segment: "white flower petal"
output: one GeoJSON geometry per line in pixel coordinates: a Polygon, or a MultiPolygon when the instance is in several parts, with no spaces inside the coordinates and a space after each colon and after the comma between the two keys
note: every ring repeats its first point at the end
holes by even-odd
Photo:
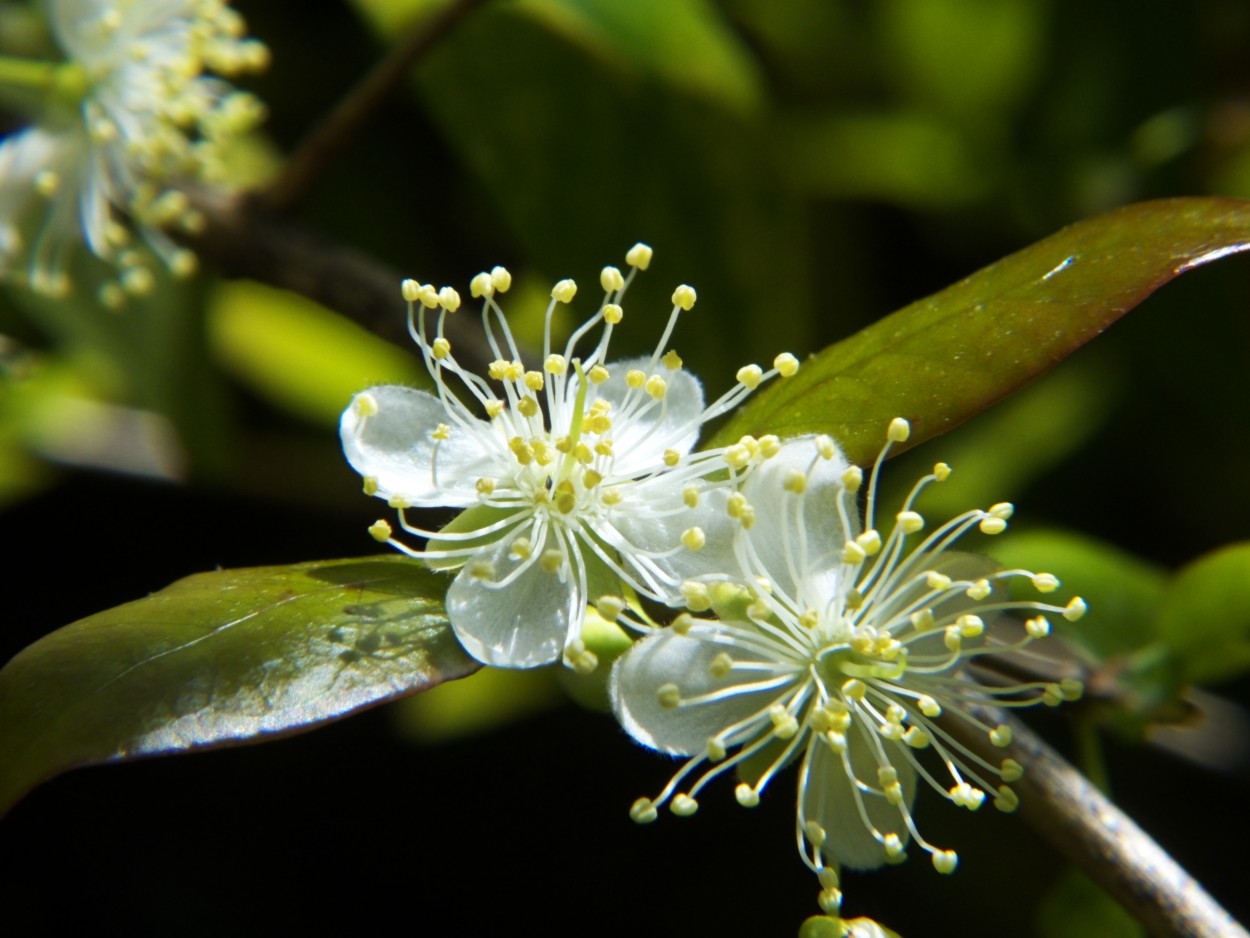
{"type": "MultiPolygon", "coordinates": [[[[853,782],[848,776],[841,756],[819,739],[811,741],[811,761],[806,789],[802,791],[802,817],[821,825],[829,836],[822,850],[840,864],[853,869],[873,869],[885,863],[884,848],[865,825],[857,805],[853,782]]],[[[869,821],[882,834],[896,833],[904,845],[910,836],[900,809],[879,795],[861,791],[860,796],[869,821]]],[[[873,788],[878,788],[876,751],[860,729],[853,726],[847,732],[847,752],[853,770],[860,780],[873,788]]],[[[897,744],[882,741],[891,755],[908,807],[914,799],[916,788],[916,770],[897,744]]]]}
{"type": "Polygon", "coordinates": [[[752,470],[741,490],[755,512],[757,523],[746,532],[765,575],[795,596],[830,597],[839,589],[835,574],[842,563],[840,557],[845,541],[859,534],[858,511],[853,498],[846,494],[841,478],[850,465],[838,450],[830,460],[819,456],[814,436],[804,436],[785,441],[777,454],[752,470]],[[785,489],[787,477],[795,472],[806,475],[806,490],[801,500],[785,489]]]}
{"type": "Polygon", "coordinates": [[[529,668],[551,663],[560,657],[568,636],[572,612],[584,607],[584,599],[575,596],[572,584],[534,562],[503,588],[493,585],[515,570],[522,562],[511,554],[513,537],[504,541],[475,555],[455,579],[448,591],[446,601],[449,619],[456,636],[469,654],[486,664],[500,667],[529,668]],[[489,579],[474,575],[474,568],[483,561],[493,566],[494,576],[489,579]]]}
{"type": "MultiPolygon", "coordinates": [[[[637,553],[674,553],[650,559],[650,563],[677,587],[686,579],[722,579],[738,569],[733,542],[734,533],[739,525],[727,515],[726,505],[729,492],[725,488],[696,483],[702,490],[697,506],[693,509],[685,508],[682,496],[683,485],[679,488],[662,476],[631,486],[611,517],[613,525],[637,553]],[[682,546],[681,537],[684,532],[697,526],[704,534],[704,545],[698,552],[682,546]]],[[[681,596],[675,593],[668,600],[671,605],[682,605],[681,596]]]]}
{"type": "Polygon", "coordinates": [[[714,702],[686,704],[673,708],[661,707],[658,692],[663,685],[675,684],[683,698],[692,698],[744,682],[742,675],[733,673],[717,678],[711,674],[711,661],[724,651],[735,661],[748,660],[747,653],[735,646],[719,644],[705,637],[683,636],[668,630],[648,636],[635,644],[614,665],[608,691],[614,712],[622,726],[640,743],[669,754],[692,755],[705,750],[708,740],[742,719],[765,710],[788,691],[790,684],[756,692],[740,691],[714,702]]]}
{"type": "Polygon", "coordinates": [[[379,386],[360,393],[372,397],[378,412],[363,418],[355,401],[343,413],[340,426],[341,441],[349,463],[360,475],[377,479],[379,497],[400,496],[413,507],[463,507],[477,502],[476,480],[485,477],[495,477],[508,470],[501,443],[495,447],[490,426],[482,420],[466,426],[451,424],[448,440],[435,441],[433,435],[439,425],[450,420],[443,404],[430,393],[400,386],[379,386]]]}
{"type": "MultiPolygon", "coordinates": [[[[697,439],[705,406],[702,388],[698,379],[684,369],[670,371],[660,363],[653,373],[663,378],[668,387],[663,400],[656,401],[642,389],[630,389],[626,383],[626,374],[633,369],[646,371],[650,364],[650,357],[614,361],[608,365],[610,377],[594,389],[596,396],[612,404],[613,427],[611,433],[616,457],[613,469],[613,476],[630,476],[656,469],[661,465],[664,452],[670,448],[683,455],[691,451],[697,439]],[[632,419],[623,419],[623,415],[634,412],[637,403],[644,403],[645,409],[636,412],[632,419]],[[626,397],[630,397],[630,406],[626,408],[626,397]]],[[[570,394],[576,395],[577,381],[575,376],[570,382],[570,394]]]]}

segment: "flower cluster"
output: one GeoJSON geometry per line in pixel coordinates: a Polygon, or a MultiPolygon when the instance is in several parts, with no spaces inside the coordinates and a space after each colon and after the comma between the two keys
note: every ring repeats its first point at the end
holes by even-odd
{"type": "Polygon", "coordinates": [[[998,567],[986,558],[951,549],[973,529],[991,537],[1003,533],[1014,510],[1006,503],[969,511],[931,528],[916,508],[919,495],[952,472],[941,462],[914,486],[885,532],[877,528],[878,472],[892,446],[909,438],[908,421],[895,419],[867,483],[863,521],[857,503],[866,479],[828,436],[742,438],[728,447],[694,450],[703,423],[732,409],[767,378],[794,375],[798,360],[782,353],[768,372],[753,364],[739,370],[737,386],[710,405],[668,343],[679,319],[696,302],[693,288],[678,286],[667,326],[650,356],[613,363],[606,357],[628,285],[651,260],[651,249],[638,244],[626,255],[630,273],[604,267],[600,307],[557,352],[552,345],[552,313],[577,293],[572,280],[557,283],[547,308],[541,366],[527,369],[497,299],[512,283],[506,269],[480,273],[471,283],[493,359],[484,378],[459,363],[443,328],[462,303],[455,289],[405,281],[410,330],[434,382],[434,392],[379,386],[358,394],[341,419],[341,437],[348,460],[364,477],[364,489],[397,509],[402,530],[427,542],[412,548],[382,519],[371,528],[374,537],[438,568],[459,570],[446,595],[449,621],[466,650],[486,664],[527,668],[557,660],[583,672],[598,664],[582,633],[587,606],[642,635],[612,666],[608,692],[618,721],[640,744],[686,760],[656,796],[636,800],[630,814],[640,824],[654,821],[665,804],[677,815],[693,815],[704,787],[721,775],[736,773],[738,803],[751,808],[783,768],[797,764],[796,839],[804,862],[819,876],[824,922],[839,934],[892,935],[868,919],[842,919],[839,870],[900,861],[913,843],[941,874],[955,871],[958,855],[921,835],[911,810],[922,782],[956,805],[974,812],[988,799],[1003,812],[1015,809],[1019,763],[981,753],[1012,744],[1011,726],[983,716],[998,709],[1061,703],[1082,693],[1078,682],[1021,682],[990,677],[989,658],[1014,653],[1049,633],[1051,617],[1079,620],[1086,608],[1079,598],[1061,606],[1045,600],[1060,584],[1052,574],[998,567]],[[407,509],[448,507],[462,512],[438,531],[408,519],[407,509]],[[663,627],[646,615],[641,597],[682,611],[663,627]],[[988,746],[969,745],[970,734],[984,734],[988,746]],[[602,328],[583,354],[578,345],[602,328]]]}
{"type": "Polygon", "coordinates": [[[1016,651],[1049,632],[1048,614],[1076,621],[1086,610],[1080,598],[1058,607],[1038,595],[1016,599],[1009,586],[1019,580],[1034,594],[1048,594],[1060,585],[1051,574],[997,569],[985,558],[950,551],[957,539],[974,528],[990,536],[1004,531],[1013,508],[1005,503],[967,512],[929,530],[914,504],[923,488],[948,477],[951,468],[940,463],[913,488],[885,536],[875,527],[877,472],[892,442],[906,440],[910,427],[898,418],[871,474],[863,526],[854,501],[864,479],[828,437],[797,437],[757,464],[741,483],[736,518],[726,513],[716,533],[733,543],[734,566],[683,584],[691,613],[715,612],[716,619],[687,614],[638,641],[614,666],[610,694],[619,721],[641,744],[688,759],[656,797],[637,800],[630,813],[640,823],[652,822],[664,803],[678,816],[694,814],[699,793],[712,779],[736,769],[738,803],[751,808],[783,766],[798,763],[796,837],[805,862],[821,879],[821,906],[833,915],[841,904],[838,867],[869,868],[901,860],[910,841],[927,853],[940,873],[954,872],[958,855],[925,840],[915,825],[911,807],[921,781],[957,806],[974,811],[989,797],[999,810],[1012,811],[1018,800],[1010,785],[1023,771],[1014,760],[988,761],[963,742],[951,726],[985,734],[995,747],[1011,744],[1010,726],[984,723],[976,708],[1056,704],[1081,694],[1077,682],[988,683],[972,671],[989,656],[1016,651]],[[1027,616],[1009,641],[990,628],[1014,610],[1027,616]]]}
{"type": "Polygon", "coordinates": [[[559,659],[579,670],[593,670],[598,660],[581,639],[586,606],[593,603],[604,618],[641,628],[635,597],[680,606],[682,581],[718,569],[720,557],[696,522],[702,506],[727,502],[743,462],[734,448],[692,452],[702,424],[736,407],[761,381],[797,372],[797,359],[782,353],[767,372],[755,364],[740,368],[735,387],[708,406],[699,383],[667,344],[678,321],[697,301],[693,287],[677,287],[668,324],[650,357],[609,362],[609,341],[623,317],[622,299],[636,272],[649,266],[652,249],[639,243],[627,253],[628,274],[607,266],[599,276],[604,299],[558,352],[552,345],[552,319],[557,305],[571,303],[578,289],[571,279],[556,283],[548,306],[541,364],[528,369],[496,298],[511,286],[510,273],[499,266],[472,279],[471,295],[480,300],[485,337],[495,358],[484,377],[461,366],[444,332],[445,319],[462,305],[457,290],[405,281],[410,330],[434,382],[434,393],[397,386],[374,387],[357,395],[341,419],[341,438],[349,462],[364,478],[365,490],[395,507],[403,531],[428,539],[420,550],[399,542],[389,521],[379,521],[370,529],[376,538],[437,567],[460,569],[446,596],[450,622],[464,647],[485,664],[530,668],[559,659]],[[456,519],[435,532],[408,520],[406,509],[462,508],[456,519]],[[599,336],[583,354],[578,347],[599,326],[599,336]]]}
{"type": "Polygon", "coordinates": [[[100,300],[111,307],[123,303],[127,294],[142,294],[153,288],[152,253],[177,276],[193,272],[196,257],[167,236],[166,230],[194,231],[203,221],[177,184],[189,180],[221,180],[225,146],[260,120],[264,109],[254,97],[205,72],[231,76],[265,67],[269,53],[259,42],[246,38],[243,19],[220,0],[48,0],[46,8],[53,33],[67,60],[61,63],[0,60],[0,90],[35,92],[40,103],[33,124],[0,143],[0,272],[23,276],[34,290],[61,296],[70,289],[69,265],[73,249],[82,242],[114,268],[117,276],[100,287],[100,300]],[[25,254],[24,269],[12,270],[25,254]]]}

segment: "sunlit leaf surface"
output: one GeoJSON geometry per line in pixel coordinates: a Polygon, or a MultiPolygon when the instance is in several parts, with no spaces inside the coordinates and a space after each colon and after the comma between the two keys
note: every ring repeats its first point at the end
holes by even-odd
{"type": "Polygon", "coordinates": [[[1187,198],[1140,203],[1082,221],[981,270],[945,290],[910,305],[812,357],[794,378],[777,382],[747,403],[713,441],[723,443],[747,434],[773,433],[784,436],[818,432],[834,434],[854,462],[867,463],[881,446],[885,426],[893,416],[906,416],[913,426],[912,445],[945,432],[1029,382],[1109,326],[1157,288],[1189,269],[1250,248],[1250,202],[1217,198],[1187,198]]]}
{"type": "Polygon", "coordinates": [[[93,615],[52,633],[15,656],[0,673],[0,812],[40,781],[77,766],[243,742],[304,729],[370,705],[424,690],[445,680],[463,677],[480,667],[456,643],[443,612],[444,579],[401,557],[378,557],[215,572],[190,576],[151,596],[93,615]]]}
{"type": "Polygon", "coordinates": [[[1199,558],[1182,570],[1171,583],[1159,610],[1158,633],[1179,662],[1182,678],[1195,684],[1227,680],[1250,669],[1250,541],[1224,547],[1199,558]]]}

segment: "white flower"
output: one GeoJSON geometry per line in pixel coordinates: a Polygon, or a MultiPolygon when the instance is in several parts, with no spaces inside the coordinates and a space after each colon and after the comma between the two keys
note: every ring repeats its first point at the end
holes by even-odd
{"type": "Polygon", "coordinates": [[[52,31],[67,59],[63,64],[0,61],[0,84],[42,89],[45,102],[32,125],[0,143],[0,275],[28,247],[24,276],[32,288],[57,296],[70,288],[68,267],[73,250],[84,241],[95,255],[115,266],[119,277],[101,288],[101,300],[118,306],[127,292],[144,293],[154,285],[147,252],[152,251],[177,275],[192,272],[196,259],[161,230],[168,227],[192,230],[202,221],[174,185],[188,179],[219,180],[224,145],[257,123],[263,112],[258,100],[203,72],[210,69],[224,76],[262,67],[269,57],[264,45],[244,37],[242,17],[218,0],[48,0],[46,7],[52,31]]]}
{"type": "Polygon", "coordinates": [[[357,395],[341,419],[341,437],[348,462],[365,477],[365,490],[397,507],[402,528],[430,541],[419,551],[395,541],[390,524],[381,520],[370,529],[376,538],[437,567],[462,567],[446,595],[450,621],[461,643],[478,660],[503,667],[534,667],[562,657],[572,667],[589,671],[597,662],[580,637],[588,602],[610,621],[638,625],[627,601],[630,593],[678,606],[682,579],[715,568],[717,551],[692,521],[701,502],[718,489],[729,490],[739,467],[727,462],[725,449],[692,454],[702,423],[732,408],[766,378],[798,370],[794,356],[778,355],[770,372],[750,365],[740,371],[737,386],[707,407],[700,384],[666,345],[680,315],[695,305],[694,289],[678,286],[668,324],[652,356],[608,364],[608,343],[623,314],[620,302],[636,271],[649,265],[651,249],[639,244],[628,253],[629,277],[612,266],[599,276],[605,295],[596,313],[574,332],[561,352],[552,350],[552,316],[557,304],[572,302],[577,287],[569,279],[556,284],[548,307],[541,366],[527,370],[495,296],[510,287],[511,275],[501,267],[473,278],[470,292],[481,299],[485,335],[496,358],[485,378],[460,366],[443,331],[445,317],[461,306],[456,290],[404,281],[411,330],[434,380],[436,393],[391,386],[371,388],[357,395]],[[404,508],[464,508],[464,512],[437,533],[409,523],[404,508]],[[578,358],[577,346],[601,323],[603,332],[588,352],[578,358]],[[426,311],[439,309],[434,338],[427,334],[426,311]]]}
{"type": "MultiPolygon", "coordinates": [[[[976,727],[1000,747],[1010,743],[1009,727],[985,725],[969,708],[977,703],[1008,707],[1058,703],[1081,693],[1078,683],[981,684],[965,666],[988,655],[1018,649],[1049,631],[1046,613],[1077,620],[1086,608],[1078,598],[1065,607],[1008,596],[1006,581],[1023,580],[1043,594],[1059,586],[1053,575],[997,569],[986,558],[950,552],[953,543],[973,527],[991,535],[1003,532],[1012,510],[1006,503],[964,513],[922,536],[925,521],[914,509],[915,498],[928,483],[945,479],[951,469],[942,463],[915,486],[884,539],[873,526],[877,469],[873,469],[863,530],[854,500],[863,478],[827,437],[794,438],[749,473],[739,492],[754,509],[754,525],[735,525],[736,577],[706,577],[686,590],[720,615],[719,621],[685,615],[635,644],[614,666],[610,690],[616,715],[635,740],[663,752],[690,757],[657,797],[638,800],[630,813],[639,822],[653,821],[665,801],[680,816],[695,812],[698,794],[716,775],[738,769],[737,800],[749,808],[785,764],[799,762],[796,834],[805,862],[822,878],[821,905],[832,914],[841,902],[836,867],[868,868],[901,859],[910,839],[928,853],[939,872],[953,872],[958,857],[922,838],[910,809],[920,779],[957,805],[974,811],[988,795],[1001,810],[1013,810],[1017,797],[1008,786],[1022,771],[1012,760],[992,765],[959,743],[938,717],[976,727]],[[1011,609],[1030,615],[1006,645],[986,633],[987,624],[1011,609]]],[[[906,439],[907,423],[897,419],[890,427],[889,441],[906,439]]]]}

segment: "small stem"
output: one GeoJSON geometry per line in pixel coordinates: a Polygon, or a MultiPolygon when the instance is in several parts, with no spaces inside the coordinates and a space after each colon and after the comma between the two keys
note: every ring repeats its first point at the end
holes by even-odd
{"type": "Polygon", "coordinates": [[[417,24],[360,83],[350,90],[324,118],[300,143],[286,165],[282,174],[268,190],[260,196],[265,210],[274,214],[290,211],[302,201],[315,182],[343,148],[378,110],[385,100],[409,72],[415,62],[438,43],[468,14],[487,0],[453,0],[431,17],[417,24]]]}
{"type": "Polygon", "coordinates": [[[1025,775],[1013,785],[1020,797],[1019,816],[1110,894],[1156,938],[1250,938],[1249,934],[1182,868],[1158,844],[1037,735],[1013,717],[985,708],[980,716],[992,725],[1005,720],[1013,727],[1014,741],[1007,749],[994,748],[982,734],[959,734],[966,744],[996,761],[1008,755],[1025,767],[1025,775]]]}

